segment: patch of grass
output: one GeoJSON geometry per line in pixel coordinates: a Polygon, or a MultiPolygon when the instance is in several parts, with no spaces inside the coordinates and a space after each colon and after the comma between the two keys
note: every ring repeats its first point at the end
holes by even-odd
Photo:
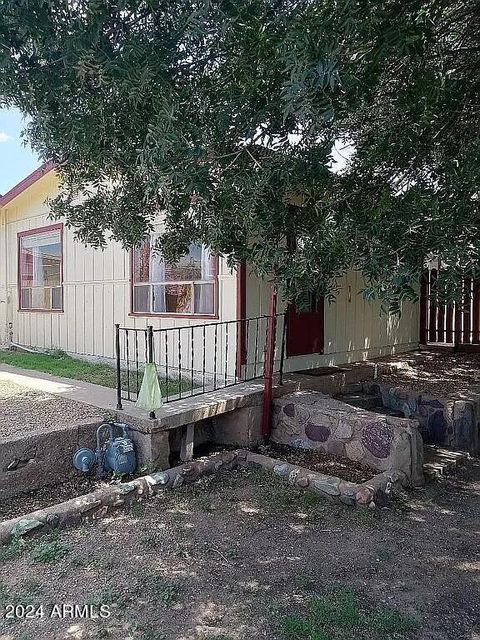
{"type": "Polygon", "coordinates": [[[217,634],[215,635],[210,635],[206,636],[205,640],[233,640],[232,637],[224,634],[217,634]]]}
{"type": "Polygon", "coordinates": [[[354,510],[354,514],[359,522],[365,525],[372,526],[376,521],[376,514],[375,510],[367,507],[359,507],[354,510]]]}
{"type": "Polygon", "coordinates": [[[161,545],[161,540],[158,535],[151,533],[149,533],[141,538],[140,540],[141,544],[147,548],[148,549],[155,549],[161,545]]]}
{"type": "Polygon", "coordinates": [[[167,636],[163,633],[159,631],[157,627],[150,624],[140,624],[136,623],[130,626],[131,631],[135,633],[139,640],[166,640],[167,636]]]}
{"type": "Polygon", "coordinates": [[[56,564],[69,553],[70,548],[55,537],[38,542],[32,551],[32,558],[35,563],[56,564]]]}
{"type": "MultiPolygon", "coordinates": [[[[116,376],[116,369],[106,364],[89,362],[71,357],[61,350],[54,350],[43,353],[25,353],[17,351],[0,350],[0,363],[7,364],[15,367],[48,373],[57,376],[84,381],[112,388],[116,388],[117,381],[116,376]]],[[[192,390],[191,382],[184,379],[178,380],[169,378],[168,385],[168,394],[173,395],[179,392],[181,382],[182,392],[192,390]]],[[[122,385],[126,390],[129,381],[131,390],[135,388],[137,383],[137,375],[131,372],[128,377],[126,371],[122,371],[122,385]]],[[[167,386],[164,380],[160,380],[161,392],[166,394],[167,386]]],[[[140,387],[143,374],[139,371],[138,386],[140,387]]]]}
{"type": "Polygon", "coordinates": [[[294,583],[297,588],[303,590],[312,590],[315,584],[315,580],[310,576],[307,573],[301,572],[294,577],[294,583]]]}
{"type": "Polygon", "coordinates": [[[180,587],[175,583],[165,579],[161,576],[155,575],[147,575],[142,581],[142,590],[148,590],[151,594],[152,598],[163,605],[164,607],[169,608],[179,601],[180,595],[180,587]]]}
{"type": "Polygon", "coordinates": [[[119,608],[124,608],[127,604],[129,599],[128,596],[119,589],[111,585],[106,585],[101,591],[94,593],[88,603],[95,605],[98,607],[102,605],[115,605],[119,608]]]}
{"type": "Polygon", "coordinates": [[[145,514],[145,506],[143,503],[137,502],[132,502],[130,509],[130,512],[133,517],[139,519],[137,518],[141,518],[146,515],[145,514]]]}
{"type": "Polygon", "coordinates": [[[27,545],[27,543],[23,538],[19,537],[14,537],[8,544],[0,548],[0,562],[11,560],[20,557],[24,551],[27,545]]]}
{"type": "Polygon", "coordinates": [[[408,614],[404,614],[400,613],[396,610],[389,608],[383,608],[375,614],[372,620],[372,625],[374,629],[381,633],[386,634],[405,633],[417,630],[421,625],[421,621],[419,617],[408,614]]]}
{"type": "Polygon", "coordinates": [[[387,640],[400,634],[414,631],[420,627],[420,620],[413,616],[385,607],[375,611],[369,611],[361,605],[359,600],[353,592],[347,589],[341,589],[311,600],[305,613],[283,616],[280,624],[284,637],[290,640],[355,640],[375,638],[379,640],[387,640]]]}
{"type": "Polygon", "coordinates": [[[5,583],[1,582],[0,583],[0,605],[2,605],[8,601],[9,601],[10,595],[10,591],[8,587],[5,583]]]}

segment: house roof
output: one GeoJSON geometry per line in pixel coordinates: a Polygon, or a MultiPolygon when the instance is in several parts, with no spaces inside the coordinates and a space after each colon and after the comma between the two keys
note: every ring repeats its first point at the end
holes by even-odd
{"type": "Polygon", "coordinates": [[[0,195],[0,207],[4,207],[11,201],[35,183],[45,175],[54,169],[54,162],[46,162],[18,183],[3,196],[0,195]]]}

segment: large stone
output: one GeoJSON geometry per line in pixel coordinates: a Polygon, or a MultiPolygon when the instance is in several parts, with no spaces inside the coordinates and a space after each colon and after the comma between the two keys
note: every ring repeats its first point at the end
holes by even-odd
{"type": "Polygon", "coordinates": [[[391,447],[394,435],[393,432],[393,428],[385,422],[379,421],[365,424],[362,434],[362,444],[374,457],[383,459],[389,457],[391,452],[391,447]]]}
{"type": "Polygon", "coordinates": [[[316,424],[309,422],[305,428],[305,433],[307,437],[311,440],[315,442],[326,442],[331,434],[330,429],[324,425],[316,424]]]}
{"type": "Polygon", "coordinates": [[[352,423],[345,420],[339,420],[337,427],[335,428],[334,435],[336,438],[343,439],[348,439],[352,437],[353,433],[353,427],[352,423]]]}
{"type": "Polygon", "coordinates": [[[43,526],[44,524],[43,522],[37,519],[28,517],[18,521],[13,527],[11,531],[12,537],[17,537],[22,536],[31,531],[38,528],[43,526]]]}
{"type": "Polygon", "coordinates": [[[330,478],[326,476],[322,477],[317,477],[313,479],[312,485],[314,489],[321,492],[329,495],[336,496],[340,494],[339,483],[340,485],[340,479],[336,478],[330,478]]]}
{"type": "Polygon", "coordinates": [[[453,422],[454,446],[462,450],[467,451],[475,455],[479,452],[479,429],[476,418],[474,407],[472,403],[464,401],[456,401],[453,406],[453,422]]]}

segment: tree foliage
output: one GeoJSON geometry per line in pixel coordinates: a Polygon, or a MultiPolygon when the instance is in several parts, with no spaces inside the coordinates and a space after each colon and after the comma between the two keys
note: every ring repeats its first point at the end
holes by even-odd
{"type": "Polygon", "coordinates": [[[159,248],[169,259],[180,255],[191,241],[201,241],[234,262],[247,259],[257,274],[275,279],[287,298],[301,302],[310,291],[333,296],[338,276],[350,268],[362,270],[367,284],[364,295],[381,297],[391,310],[398,310],[401,299],[415,298],[417,282],[429,255],[441,259],[444,296],[454,298],[463,275],[479,275],[480,242],[478,209],[480,17],[474,0],[101,0],[0,0],[0,104],[15,105],[31,117],[27,137],[44,158],[56,162],[64,182],[62,194],[51,204],[55,215],[64,215],[82,240],[100,247],[110,235],[128,247],[139,243],[160,209],[166,214],[166,227],[159,248]],[[332,171],[332,148],[345,144],[350,156],[341,171],[332,171]]]}

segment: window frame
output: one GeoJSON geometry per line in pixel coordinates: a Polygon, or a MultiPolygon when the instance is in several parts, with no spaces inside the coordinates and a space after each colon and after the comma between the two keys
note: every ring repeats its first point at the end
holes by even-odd
{"type": "Polygon", "coordinates": [[[64,313],[64,223],[58,223],[23,231],[17,233],[17,288],[18,292],[17,299],[17,311],[21,313],[64,313]],[[26,308],[22,307],[22,288],[21,283],[22,279],[21,266],[21,239],[28,236],[36,235],[51,231],[60,231],[61,261],[61,285],[62,293],[62,305],[60,309],[36,308],[26,308]]]}
{"type": "MultiPolygon", "coordinates": [[[[142,311],[134,311],[134,253],[135,249],[130,251],[130,288],[130,311],[128,315],[134,317],[148,317],[171,318],[204,319],[215,320],[219,319],[219,288],[218,284],[219,266],[219,259],[217,255],[212,256],[213,260],[213,279],[210,281],[214,288],[214,314],[208,314],[185,313],[142,311]]],[[[138,283],[138,285],[148,285],[153,286],[154,283],[149,282],[147,283],[138,283]]],[[[196,281],[185,281],[186,284],[196,281]]],[[[175,285],[175,282],[170,283],[175,285]]]]}

